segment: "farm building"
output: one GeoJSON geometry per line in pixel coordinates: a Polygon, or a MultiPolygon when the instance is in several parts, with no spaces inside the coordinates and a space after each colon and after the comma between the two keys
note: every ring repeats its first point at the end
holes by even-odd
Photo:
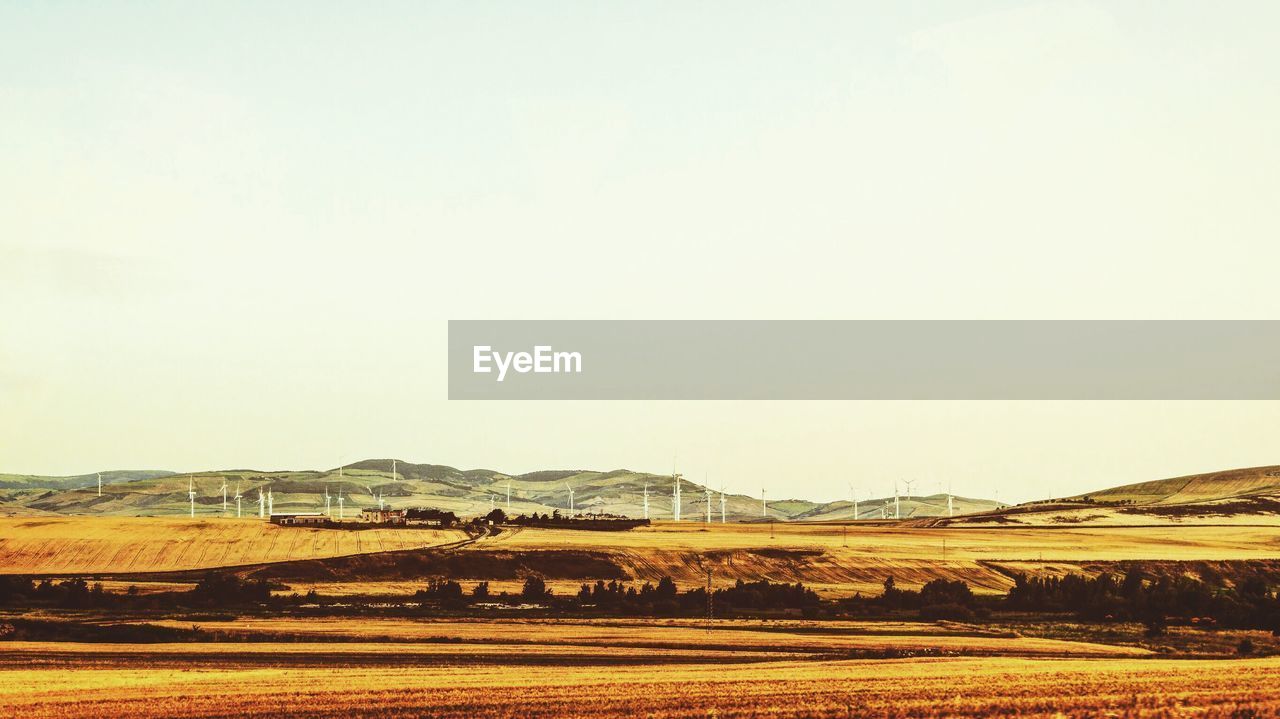
{"type": "Polygon", "coordinates": [[[361,510],[361,520],[365,522],[380,524],[402,525],[406,523],[406,512],[402,509],[382,509],[370,507],[361,510]]]}
{"type": "Polygon", "coordinates": [[[282,525],[297,526],[305,526],[322,525],[329,521],[329,517],[322,513],[272,513],[269,518],[271,523],[282,525]]]}

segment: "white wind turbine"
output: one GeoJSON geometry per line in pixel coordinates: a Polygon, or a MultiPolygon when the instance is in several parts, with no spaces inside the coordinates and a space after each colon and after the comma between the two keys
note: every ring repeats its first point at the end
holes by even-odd
{"type": "Polygon", "coordinates": [[[948,484],[947,493],[947,513],[948,517],[953,517],[954,515],[953,494],[952,496],[950,484],[948,484]]]}
{"type": "Polygon", "coordinates": [[[194,518],[196,493],[193,481],[193,477],[189,474],[189,492],[188,490],[190,505],[190,514],[191,518],[194,518]]]}
{"type": "MultiPolygon", "coordinates": [[[[712,491],[709,486],[704,485],[706,504],[706,518],[705,523],[710,524],[712,520],[712,491]]],[[[706,481],[704,477],[704,482],[706,481]]]]}
{"type": "Polygon", "coordinates": [[[274,514],[273,499],[273,492],[271,488],[268,488],[267,495],[267,512],[269,516],[274,514]]]}
{"type": "Polygon", "coordinates": [[[397,460],[393,459],[392,462],[392,480],[395,481],[397,480],[397,460]]]}
{"type": "Polygon", "coordinates": [[[643,499],[643,513],[644,519],[649,520],[649,485],[647,482],[644,486],[643,499]]]}
{"type": "Polygon", "coordinates": [[[849,483],[850,496],[853,504],[853,519],[856,520],[859,518],[859,503],[857,497],[857,493],[852,483],[849,483]]]}
{"type": "Polygon", "coordinates": [[[259,510],[259,518],[266,518],[266,497],[261,487],[257,487],[259,510]]]}
{"type": "Polygon", "coordinates": [[[344,497],[342,493],[341,489],[339,489],[337,495],[337,499],[339,506],[339,519],[342,520],[345,518],[344,509],[344,497]]]}
{"type": "Polygon", "coordinates": [[[385,505],[381,488],[379,488],[377,496],[377,500],[380,511],[385,509],[385,505]]]}
{"type": "Polygon", "coordinates": [[[912,497],[912,488],[917,480],[913,479],[904,479],[903,482],[906,486],[906,499],[910,500],[912,497]]]}
{"type": "Polygon", "coordinates": [[[100,497],[102,496],[102,481],[101,474],[100,471],[97,475],[97,496],[100,497]]]}
{"type": "Polygon", "coordinates": [[[570,516],[576,516],[576,512],[574,502],[574,490],[566,481],[565,486],[568,492],[568,508],[570,516]]]}
{"type": "Polygon", "coordinates": [[[326,483],[325,490],[324,498],[325,504],[325,513],[326,517],[331,517],[331,496],[330,496],[327,484],[326,483]]]}
{"type": "Polygon", "coordinates": [[[673,521],[677,522],[681,521],[681,475],[675,469],[673,464],[673,488],[672,507],[673,521]]]}
{"type": "Polygon", "coordinates": [[[223,477],[222,482],[221,488],[222,498],[222,511],[225,516],[227,509],[227,495],[228,485],[225,477],[223,477]]]}
{"type": "Polygon", "coordinates": [[[762,517],[767,517],[767,511],[766,490],[762,487],[761,493],[762,513],[762,517]]]}
{"type": "Polygon", "coordinates": [[[723,483],[720,489],[720,515],[722,524],[726,523],[726,503],[724,491],[725,487],[723,483]]]}
{"type": "Polygon", "coordinates": [[[898,484],[895,480],[894,487],[894,520],[901,520],[900,509],[900,501],[898,488],[898,484]]]}
{"type": "Polygon", "coordinates": [[[506,509],[509,513],[511,506],[511,481],[507,479],[506,488],[506,509]]]}
{"type": "Polygon", "coordinates": [[[240,490],[240,485],[238,481],[235,492],[234,497],[236,502],[237,512],[237,518],[241,518],[242,514],[241,509],[241,502],[242,496],[240,490]]]}

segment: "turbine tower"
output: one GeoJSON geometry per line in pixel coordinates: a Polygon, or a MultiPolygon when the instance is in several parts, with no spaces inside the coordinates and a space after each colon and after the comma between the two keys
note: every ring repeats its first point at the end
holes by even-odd
{"type": "Polygon", "coordinates": [[[647,482],[644,486],[643,499],[643,511],[644,519],[649,520],[649,485],[647,482]]]}
{"type": "Polygon", "coordinates": [[[565,485],[568,492],[568,507],[570,516],[576,516],[574,501],[574,490],[566,481],[565,485]]]}
{"type": "Polygon", "coordinates": [[[227,491],[228,487],[225,476],[223,477],[221,489],[222,495],[222,511],[225,516],[227,509],[227,491]]]}
{"type": "Polygon", "coordinates": [[[900,501],[897,481],[894,485],[894,520],[901,520],[900,509],[900,501]]]}
{"type": "Polygon", "coordinates": [[[902,480],[906,487],[906,499],[910,500],[912,496],[912,488],[917,480],[913,479],[902,480]]]}
{"type": "Polygon", "coordinates": [[[326,517],[331,517],[331,497],[328,490],[328,486],[326,484],[324,498],[325,502],[325,513],[326,517]]]}
{"type": "MultiPolygon", "coordinates": [[[[377,498],[379,509],[380,511],[385,509],[385,505],[381,488],[379,488],[377,498]]],[[[491,499],[491,506],[492,504],[492,497],[491,499]]]]}
{"type": "Polygon", "coordinates": [[[101,473],[97,473],[97,496],[100,497],[102,496],[102,484],[101,473]]]}
{"type": "Polygon", "coordinates": [[[672,507],[673,521],[678,522],[681,520],[681,475],[675,471],[673,466],[673,488],[672,507]]]}
{"type": "Polygon", "coordinates": [[[506,509],[509,513],[511,506],[511,482],[509,479],[506,484],[506,509]]]}
{"type": "Polygon", "coordinates": [[[339,519],[342,520],[345,518],[344,509],[344,497],[340,489],[337,496],[339,507],[339,519]]]}
{"type": "Polygon", "coordinates": [[[859,505],[857,497],[857,493],[851,482],[849,484],[850,495],[853,506],[853,519],[856,520],[859,518],[859,505]]]}
{"type": "Polygon", "coordinates": [[[712,492],[709,486],[704,486],[706,502],[706,524],[710,524],[712,520],[712,492]]]}
{"type": "Polygon", "coordinates": [[[237,518],[241,518],[242,514],[241,509],[241,502],[242,496],[240,490],[240,485],[238,481],[235,493],[234,498],[236,502],[237,510],[237,518]]]}
{"type": "Polygon", "coordinates": [[[266,514],[266,497],[261,487],[257,488],[259,509],[259,518],[265,518],[266,514]]]}
{"type": "Polygon", "coordinates": [[[190,503],[190,514],[191,518],[194,518],[196,492],[194,488],[193,477],[189,474],[189,491],[188,491],[190,503]]]}
{"type": "Polygon", "coordinates": [[[761,495],[762,509],[762,517],[767,517],[767,511],[766,490],[762,487],[761,495]]]}
{"type": "Polygon", "coordinates": [[[392,480],[395,481],[397,480],[397,460],[393,459],[392,462],[392,480]]]}
{"type": "Polygon", "coordinates": [[[267,495],[267,511],[268,515],[274,514],[273,499],[273,493],[271,489],[272,488],[268,488],[267,495]]]}

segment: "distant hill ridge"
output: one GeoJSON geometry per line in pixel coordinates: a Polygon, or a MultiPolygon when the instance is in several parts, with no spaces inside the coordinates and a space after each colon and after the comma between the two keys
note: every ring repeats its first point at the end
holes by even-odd
{"type": "MultiPolygon", "coordinates": [[[[543,470],[514,475],[487,469],[462,470],[446,465],[407,462],[391,458],[373,458],[323,470],[267,471],[241,469],[176,473],[168,471],[103,472],[104,495],[97,496],[96,473],[71,477],[47,477],[0,474],[0,513],[25,513],[145,515],[189,513],[188,477],[197,485],[197,514],[215,505],[221,512],[223,482],[230,497],[238,487],[248,502],[256,502],[256,491],[270,489],[277,511],[312,511],[323,506],[323,495],[343,492],[349,511],[376,505],[379,497],[391,506],[432,506],[466,515],[485,514],[491,507],[507,509],[509,491],[511,513],[568,511],[568,485],[573,487],[575,510],[643,517],[647,485],[650,518],[672,518],[672,476],[626,470],[543,470]]],[[[790,498],[770,499],[763,513],[760,498],[725,492],[724,516],[732,521],[853,519],[852,501],[821,502],[790,498]]],[[[947,515],[945,495],[901,497],[897,505],[903,519],[947,515]]],[[[682,514],[689,520],[706,517],[707,506],[706,487],[681,478],[682,514]]],[[[893,497],[859,500],[857,519],[893,518],[893,497]]],[[[955,497],[952,504],[957,513],[991,510],[999,506],[991,500],[955,497]]],[[[719,490],[711,489],[712,518],[719,519],[721,510],[719,490]]]]}

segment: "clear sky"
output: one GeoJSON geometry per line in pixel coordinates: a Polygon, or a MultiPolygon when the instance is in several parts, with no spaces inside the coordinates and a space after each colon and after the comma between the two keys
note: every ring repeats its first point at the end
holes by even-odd
{"type": "Polygon", "coordinates": [[[111,468],[314,468],[375,456],[517,472],[548,468],[669,470],[674,451],[689,477],[746,491],[836,499],[850,482],[881,495],[898,476],[952,482],[957,492],[1023,499],[1175,474],[1280,462],[1280,407],[1275,403],[447,403],[444,321],[456,318],[1279,318],[1280,54],[1274,41],[1280,5],[1272,2],[906,2],[710,3],[0,3],[0,471],[67,474],[111,468]]]}

